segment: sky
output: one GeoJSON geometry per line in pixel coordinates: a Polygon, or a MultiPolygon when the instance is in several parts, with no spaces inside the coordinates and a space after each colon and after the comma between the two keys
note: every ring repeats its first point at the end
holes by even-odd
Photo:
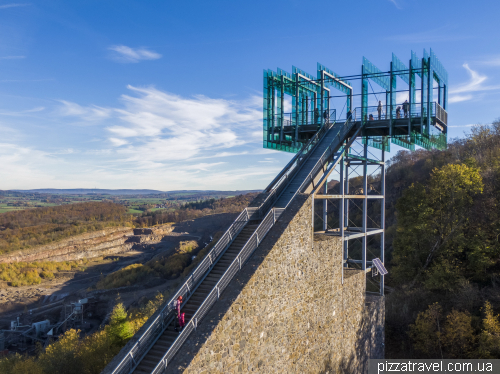
{"type": "Polygon", "coordinates": [[[449,138],[464,137],[473,124],[488,124],[500,116],[500,1],[407,0],[319,1],[314,0],[192,1],[93,1],[44,0],[21,2],[0,1],[0,189],[68,188],[155,189],[164,191],[186,189],[241,190],[264,188],[291,158],[292,154],[262,149],[262,103],[263,69],[283,68],[290,73],[293,65],[315,75],[317,61],[341,75],[360,74],[363,55],[383,70],[388,70],[392,51],[406,63],[413,49],[421,58],[423,49],[432,48],[448,72],[450,89],[448,114],[449,138]]]}

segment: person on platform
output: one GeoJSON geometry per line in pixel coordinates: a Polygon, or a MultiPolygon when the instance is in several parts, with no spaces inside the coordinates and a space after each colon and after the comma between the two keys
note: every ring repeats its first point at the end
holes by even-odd
{"type": "Polygon", "coordinates": [[[318,108],[315,108],[314,111],[314,123],[317,124],[319,123],[319,120],[320,116],[318,108]]]}
{"type": "Polygon", "coordinates": [[[408,100],[405,100],[405,101],[402,106],[403,106],[404,118],[408,118],[409,106],[408,100]]]}
{"type": "Polygon", "coordinates": [[[370,114],[369,116],[369,120],[372,121],[374,120],[373,114],[370,114]]]}
{"type": "Polygon", "coordinates": [[[323,121],[324,119],[323,123],[325,124],[328,123],[328,112],[326,109],[323,114],[323,121]]]}
{"type": "Polygon", "coordinates": [[[399,106],[397,106],[396,111],[396,117],[397,119],[401,118],[401,107],[399,106]]]}
{"type": "Polygon", "coordinates": [[[377,108],[378,116],[378,120],[381,120],[382,106],[382,104],[380,100],[377,108]]]}
{"type": "Polygon", "coordinates": [[[179,296],[175,303],[176,314],[177,316],[178,322],[180,329],[179,333],[183,328],[185,324],[185,313],[181,313],[182,297],[183,296],[179,296]]]}
{"type": "Polygon", "coordinates": [[[348,110],[347,112],[347,116],[346,117],[348,122],[349,120],[349,123],[352,119],[352,114],[351,110],[348,110]]]}

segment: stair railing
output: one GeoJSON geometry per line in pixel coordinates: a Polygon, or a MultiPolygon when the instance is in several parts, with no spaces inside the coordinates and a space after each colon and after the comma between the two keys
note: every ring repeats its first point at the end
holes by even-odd
{"type": "MultiPolygon", "coordinates": [[[[270,210],[227,269],[209,294],[186,325],[152,372],[152,374],[159,374],[165,371],[169,362],[173,359],[176,354],[190,334],[197,329],[198,324],[208,312],[220,296],[236,273],[238,272],[253,253],[293,199],[293,197],[287,204],[286,208],[272,208],[270,210]]],[[[339,143],[332,143],[312,169],[315,170],[323,164],[333,151],[334,144],[339,143]]],[[[354,125],[354,121],[347,120],[339,130],[337,137],[344,137],[354,125]]],[[[324,126],[324,135],[333,125],[331,126],[324,126]]],[[[282,173],[281,181],[287,175],[282,173]]],[[[282,185],[286,185],[286,183],[278,182],[282,185]]],[[[262,209],[265,203],[261,204],[262,209]]],[[[318,138],[323,137],[320,134],[318,138]]],[[[301,191],[302,186],[298,189],[301,191]]],[[[294,169],[299,169],[295,166],[294,169]]]]}
{"type": "Polygon", "coordinates": [[[211,270],[217,261],[219,256],[226,250],[250,219],[255,219],[255,216],[258,212],[258,208],[246,208],[240,214],[224,234],[218,241],[172,298],[164,306],[153,321],[129,350],[125,357],[120,361],[111,373],[114,374],[127,374],[132,372],[162,334],[165,329],[175,316],[173,305],[179,296],[183,296],[184,302],[188,300],[192,293],[200,283],[211,270]]]}
{"type": "Polygon", "coordinates": [[[197,329],[198,324],[208,312],[218,299],[234,276],[242,267],[255,250],[278,219],[285,209],[276,209],[272,208],[268,213],[257,228],[220,279],[189,321],[185,326],[179,335],[152,372],[152,374],[159,374],[166,370],[168,364],[173,358],[190,334],[197,329]]]}
{"type": "Polygon", "coordinates": [[[337,142],[332,141],[328,148],[325,150],[301,185],[296,191],[290,201],[292,201],[295,196],[303,191],[308,184],[312,182],[314,177],[316,176],[319,171],[326,163],[336,149],[338,149],[340,144],[345,137],[355,124],[355,121],[347,119],[338,132],[335,136],[335,139],[337,139],[337,142]]]}
{"type": "Polygon", "coordinates": [[[287,185],[287,181],[292,179],[295,174],[306,160],[307,160],[310,154],[310,150],[314,148],[317,143],[321,140],[328,130],[335,125],[335,121],[330,123],[325,124],[302,148],[289,162],[268,186],[264,191],[264,192],[269,194],[259,208],[261,216],[266,213],[276,200],[287,185]]]}
{"type": "MultiPolygon", "coordinates": [[[[265,213],[273,204],[291,179],[310,155],[310,152],[329,130],[334,126],[335,122],[324,125],[294,157],[266,189],[266,192],[272,191],[259,208],[247,208],[242,212],[177,292],[163,308],[157,316],[111,373],[116,374],[128,374],[132,372],[160,337],[164,330],[176,316],[173,307],[174,302],[179,296],[183,296],[184,302],[188,300],[192,293],[211,270],[220,256],[224,252],[247,223],[252,219],[257,219],[265,213]]],[[[191,332],[196,329],[197,323],[208,311],[232,278],[257,247],[285,209],[274,208],[269,211],[228,269],[190,321],[159,363],[153,372],[158,373],[166,367],[168,361],[172,358],[191,332]],[[214,292],[217,292],[217,298],[213,299],[214,292]],[[238,263],[238,269],[234,268],[238,263]]],[[[347,120],[339,134],[348,122],[347,120]]]]}

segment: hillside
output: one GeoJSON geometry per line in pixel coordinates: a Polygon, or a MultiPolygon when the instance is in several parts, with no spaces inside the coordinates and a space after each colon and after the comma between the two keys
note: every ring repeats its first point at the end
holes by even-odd
{"type": "Polygon", "coordinates": [[[45,207],[9,212],[0,214],[0,254],[54,242],[71,236],[100,230],[106,227],[117,226],[131,226],[133,220],[124,206],[108,202],[87,202],[49,207],[45,207]]]}
{"type": "Polygon", "coordinates": [[[386,358],[500,358],[500,245],[498,238],[500,231],[499,203],[500,199],[500,121],[496,120],[491,126],[475,126],[466,138],[451,141],[446,151],[401,151],[390,161],[387,173],[387,234],[386,249],[389,271],[387,282],[389,289],[386,306],[386,358]]]}

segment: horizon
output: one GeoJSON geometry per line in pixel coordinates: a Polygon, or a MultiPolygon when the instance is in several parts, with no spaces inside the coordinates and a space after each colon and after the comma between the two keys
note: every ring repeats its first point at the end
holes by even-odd
{"type": "MultiPolygon", "coordinates": [[[[359,74],[363,55],[382,69],[387,69],[392,51],[405,62],[413,49],[421,58],[423,48],[433,49],[449,73],[449,139],[460,138],[475,124],[489,124],[500,116],[495,110],[500,92],[498,29],[492,29],[500,4],[488,1],[488,11],[480,17],[470,17],[465,2],[441,2],[397,0],[363,1],[333,4],[326,1],[275,1],[276,6],[286,23],[275,22],[268,2],[239,3],[211,2],[172,3],[127,1],[71,3],[55,0],[41,3],[12,3],[0,5],[2,40],[0,44],[0,126],[3,136],[0,153],[1,190],[63,189],[149,189],[163,191],[211,191],[263,190],[294,154],[264,149],[262,145],[262,70],[280,67],[287,71],[294,65],[314,74],[317,61],[341,75],[359,74]],[[318,22],[318,16],[303,17],[306,9],[324,9],[324,22],[318,22]],[[350,15],[355,8],[358,22],[354,28],[350,15]],[[431,9],[433,14],[439,14],[440,26],[428,15],[431,9]],[[409,17],[419,21],[414,26],[408,22],[409,17]]],[[[389,158],[402,148],[392,145],[389,158]]]]}

